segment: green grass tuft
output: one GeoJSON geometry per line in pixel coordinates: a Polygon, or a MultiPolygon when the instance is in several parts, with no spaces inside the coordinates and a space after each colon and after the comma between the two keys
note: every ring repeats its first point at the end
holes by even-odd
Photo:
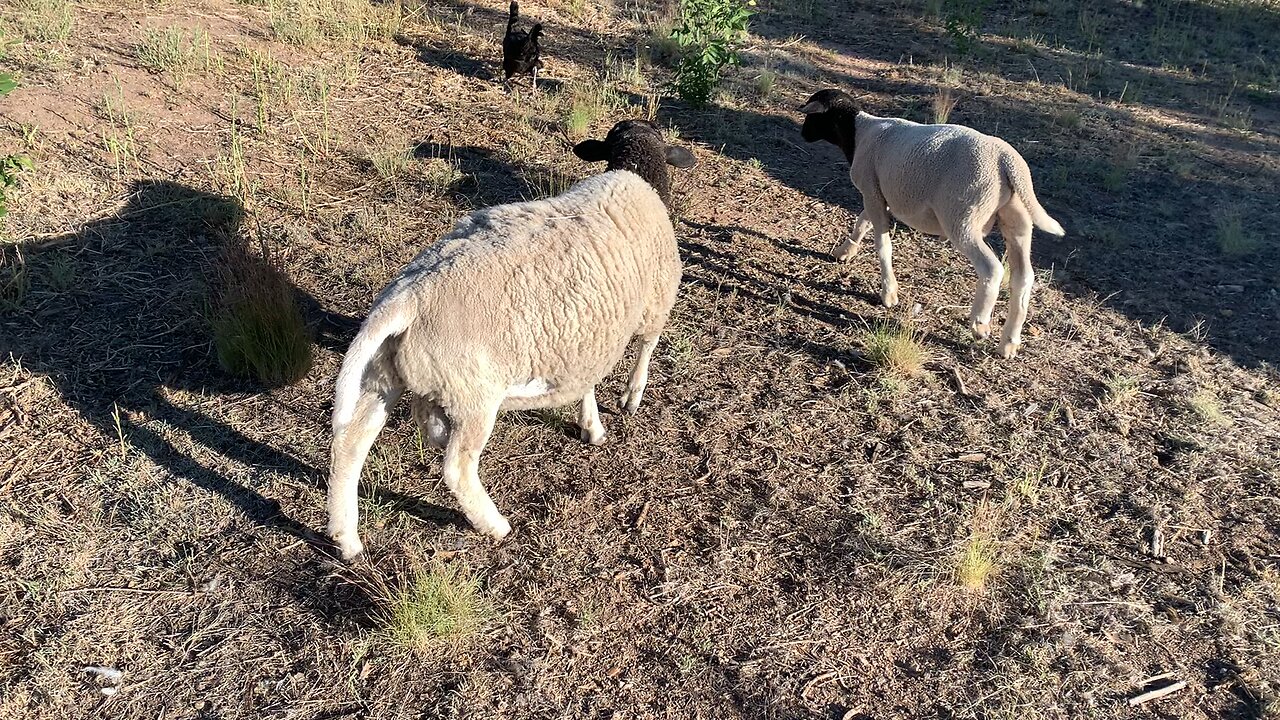
{"type": "Polygon", "coordinates": [[[65,41],[70,37],[75,22],[72,0],[14,0],[13,6],[18,20],[18,26],[25,38],[38,42],[65,41]]]}
{"type": "Polygon", "coordinates": [[[479,579],[448,566],[435,566],[429,572],[417,573],[409,585],[391,591],[384,614],[385,629],[396,643],[413,651],[422,652],[441,643],[460,641],[475,633],[492,614],[492,610],[480,587],[479,579]]]}
{"type": "Polygon", "coordinates": [[[1243,217],[1239,209],[1228,209],[1220,214],[1216,219],[1217,229],[1217,240],[1220,250],[1226,255],[1232,257],[1241,257],[1250,255],[1258,249],[1258,243],[1255,237],[1247,233],[1244,227],[1243,217]]]}
{"type": "Polygon", "coordinates": [[[922,372],[925,358],[925,354],[918,332],[895,323],[881,322],[863,332],[862,342],[865,356],[872,365],[887,373],[903,377],[916,377],[922,372]]]}

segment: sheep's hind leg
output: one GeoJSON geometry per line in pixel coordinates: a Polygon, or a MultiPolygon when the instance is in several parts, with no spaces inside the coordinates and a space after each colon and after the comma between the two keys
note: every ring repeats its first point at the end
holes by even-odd
{"type": "Polygon", "coordinates": [[[978,232],[960,231],[949,234],[954,247],[968,257],[976,270],[978,278],[970,314],[971,330],[975,339],[984,339],[989,337],[991,316],[998,296],[1004,269],[1000,261],[986,244],[978,232]]]}
{"type": "Polygon", "coordinates": [[[343,559],[350,559],[364,551],[358,533],[358,487],[361,470],[370,448],[386,421],[389,410],[402,394],[403,388],[388,385],[373,391],[364,392],[357,401],[350,420],[333,428],[331,467],[328,485],[329,535],[337,545],[343,559]]]}
{"type": "Polygon", "coordinates": [[[605,430],[601,422],[596,401],[594,387],[584,395],[581,404],[579,418],[580,436],[583,441],[592,445],[599,445],[603,443],[605,436],[605,430]]]}
{"type": "Polygon", "coordinates": [[[626,390],[621,399],[621,404],[626,411],[633,414],[637,411],[647,384],[650,359],[660,336],[660,332],[641,334],[642,343],[628,381],[626,390]]]}
{"type": "Polygon", "coordinates": [[[1034,273],[1031,263],[1032,221],[1024,205],[1016,198],[1001,210],[999,215],[1001,233],[1005,240],[1011,272],[1008,315],[1002,333],[1000,352],[1002,357],[1009,358],[1016,354],[1021,344],[1021,332],[1028,313],[1030,297],[1034,281],[1034,273]]]}
{"type": "Polygon", "coordinates": [[[491,434],[500,404],[500,398],[493,401],[481,403],[461,403],[449,409],[451,429],[443,464],[443,475],[445,483],[454,494],[470,523],[478,530],[500,540],[510,533],[511,526],[498,510],[481,483],[478,474],[479,457],[491,434]]]}

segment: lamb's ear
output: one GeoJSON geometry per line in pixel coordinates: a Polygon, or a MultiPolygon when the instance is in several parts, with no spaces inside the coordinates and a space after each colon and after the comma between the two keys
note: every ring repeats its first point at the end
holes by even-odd
{"type": "Polygon", "coordinates": [[[825,103],[815,99],[812,99],[799,108],[799,112],[808,115],[826,112],[831,108],[825,103]]]}
{"type": "Polygon", "coordinates": [[[593,139],[589,139],[576,144],[573,149],[574,154],[585,161],[592,162],[605,161],[609,159],[609,145],[604,141],[593,139]]]}
{"type": "Polygon", "coordinates": [[[696,165],[696,158],[687,150],[683,148],[675,146],[668,146],[666,149],[665,158],[666,162],[671,165],[678,168],[688,168],[696,165]]]}

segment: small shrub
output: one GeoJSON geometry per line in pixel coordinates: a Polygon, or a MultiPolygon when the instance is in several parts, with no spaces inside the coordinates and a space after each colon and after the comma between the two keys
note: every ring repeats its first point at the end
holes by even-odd
{"type": "Polygon", "coordinates": [[[710,99],[725,66],[738,63],[737,47],[746,36],[748,22],[752,13],[749,7],[755,7],[755,0],[681,0],[677,27],[671,34],[682,50],[682,57],[676,71],[675,89],[682,98],[695,105],[705,105],[710,99]]]}
{"type": "Polygon", "coordinates": [[[295,288],[266,252],[259,258],[244,250],[236,250],[227,260],[222,291],[215,308],[212,323],[215,349],[220,363],[230,373],[255,379],[268,386],[290,384],[302,378],[312,366],[313,353],[309,331],[295,295],[295,288]]]}
{"type": "Polygon", "coordinates": [[[904,377],[914,377],[919,375],[923,369],[925,354],[916,331],[886,322],[881,322],[865,331],[863,337],[864,356],[872,365],[889,374],[904,377]]]}
{"type": "MultiPolygon", "coordinates": [[[[11,191],[19,185],[19,177],[21,173],[32,169],[32,164],[29,158],[20,154],[15,154],[6,156],[0,156],[0,219],[7,215],[7,205],[11,191]]],[[[0,97],[12,92],[18,85],[11,74],[3,73],[0,77],[0,97]]]]}
{"type": "Polygon", "coordinates": [[[1241,212],[1237,209],[1232,208],[1221,213],[1216,219],[1217,229],[1217,239],[1219,247],[1224,254],[1233,257],[1240,257],[1249,255],[1256,251],[1258,246],[1257,240],[1245,230],[1241,212]]]}
{"type": "Polygon", "coordinates": [[[963,55],[968,54],[975,49],[980,33],[980,29],[988,0],[957,0],[953,2],[948,2],[943,24],[945,30],[950,37],[957,52],[963,55]]]}
{"type": "Polygon", "coordinates": [[[464,639],[477,631],[491,614],[491,610],[480,588],[479,579],[456,570],[451,566],[438,566],[425,573],[416,574],[411,583],[391,592],[383,615],[387,631],[395,642],[413,651],[422,652],[440,643],[464,639]]]}

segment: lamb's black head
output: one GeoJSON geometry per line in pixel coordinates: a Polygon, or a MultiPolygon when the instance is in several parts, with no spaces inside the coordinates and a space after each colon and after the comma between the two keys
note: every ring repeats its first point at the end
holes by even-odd
{"type": "Polygon", "coordinates": [[[854,120],[858,111],[854,99],[843,91],[836,89],[824,89],[814,94],[799,110],[807,116],[801,129],[804,140],[811,143],[822,140],[835,144],[843,150],[847,158],[852,160],[854,145],[854,120]]]}
{"type": "Polygon", "coordinates": [[[697,161],[689,151],[666,143],[659,128],[652,123],[644,120],[626,120],[618,123],[611,129],[604,140],[584,140],[572,149],[578,157],[589,162],[608,161],[607,170],[629,170],[641,176],[656,190],[666,205],[670,208],[670,177],[666,165],[682,168],[692,167],[697,161]]]}

